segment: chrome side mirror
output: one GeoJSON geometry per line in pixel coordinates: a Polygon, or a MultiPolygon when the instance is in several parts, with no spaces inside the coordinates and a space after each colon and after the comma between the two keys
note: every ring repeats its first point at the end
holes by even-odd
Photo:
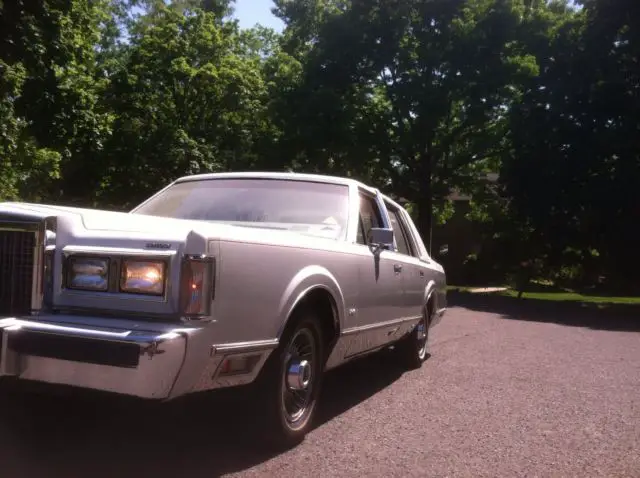
{"type": "Polygon", "coordinates": [[[370,244],[374,249],[374,254],[384,249],[390,250],[394,250],[394,236],[393,229],[389,228],[372,228],[370,231],[370,244]]]}

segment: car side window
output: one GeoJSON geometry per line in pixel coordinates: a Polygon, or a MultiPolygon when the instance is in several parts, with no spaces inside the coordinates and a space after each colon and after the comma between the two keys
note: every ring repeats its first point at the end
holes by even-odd
{"type": "Polygon", "coordinates": [[[382,227],[382,219],[380,211],[374,197],[360,193],[360,206],[359,223],[357,237],[357,243],[365,245],[369,243],[370,233],[372,228],[377,228],[382,227]]]}
{"type": "Polygon", "coordinates": [[[389,204],[386,204],[389,214],[392,228],[394,232],[394,236],[398,249],[399,253],[411,256],[415,256],[415,249],[412,244],[407,230],[406,229],[398,210],[389,204]]]}

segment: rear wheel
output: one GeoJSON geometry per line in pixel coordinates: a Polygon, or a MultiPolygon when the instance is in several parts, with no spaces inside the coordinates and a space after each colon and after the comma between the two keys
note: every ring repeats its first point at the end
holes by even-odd
{"type": "Polygon", "coordinates": [[[424,311],[423,316],[411,333],[395,344],[394,348],[400,360],[405,367],[409,369],[416,369],[421,367],[423,362],[428,358],[428,347],[429,329],[431,317],[431,307],[427,307],[424,311]]]}
{"type": "Polygon", "coordinates": [[[302,441],[311,427],[322,382],[324,363],[324,351],[322,335],[318,320],[312,312],[306,312],[282,336],[279,346],[272,354],[266,364],[261,377],[262,398],[265,407],[263,416],[266,436],[277,445],[292,446],[302,441]]]}

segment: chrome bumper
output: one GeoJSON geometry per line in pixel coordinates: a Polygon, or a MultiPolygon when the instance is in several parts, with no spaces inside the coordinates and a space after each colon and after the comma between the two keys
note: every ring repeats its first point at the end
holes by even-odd
{"type": "Polygon", "coordinates": [[[1,318],[0,323],[0,376],[13,376],[20,379],[74,386],[155,399],[169,398],[186,356],[187,337],[192,330],[176,329],[172,331],[152,332],[39,321],[14,318],[1,318]]]}
{"type": "Polygon", "coordinates": [[[0,318],[0,376],[12,376],[18,379],[79,387],[152,399],[169,399],[194,392],[243,385],[254,381],[268,357],[278,344],[277,340],[263,340],[248,342],[215,344],[213,329],[199,328],[176,328],[168,324],[152,324],[116,319],[100,319],[92,317],[64,316],[48,316],[35,319],[0,318]],[[139,329],[155,327],[153,331],[139,329]]]}

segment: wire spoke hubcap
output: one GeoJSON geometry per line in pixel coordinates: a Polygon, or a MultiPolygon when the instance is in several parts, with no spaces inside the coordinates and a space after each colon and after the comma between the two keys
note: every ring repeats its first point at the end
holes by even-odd
{"type": "Polygon", "coordinates": [[[426,356],[428,336],[428,319],[424,316],[419,323],[416,329],[416,336],[418,343],[418,354],[421,360],[426,356]]]}
{"type": "Polygon", "coordinates": [[[418,326],[417,329],[417,336],[418,340],[423,341],[426,337],[426,333],[425,326],[424,322],[421,321],[418,326]]]}
{"type": "Polygon", "coordinates": [[[284,382],[282,400],[287,421],[294,423],[300,420],[308,409],[313,395],[315,377],[313,368],[316,358],[316,347],[313,335],[308,329],[300,329],[291,340],[285,357],[284,382]]]}

